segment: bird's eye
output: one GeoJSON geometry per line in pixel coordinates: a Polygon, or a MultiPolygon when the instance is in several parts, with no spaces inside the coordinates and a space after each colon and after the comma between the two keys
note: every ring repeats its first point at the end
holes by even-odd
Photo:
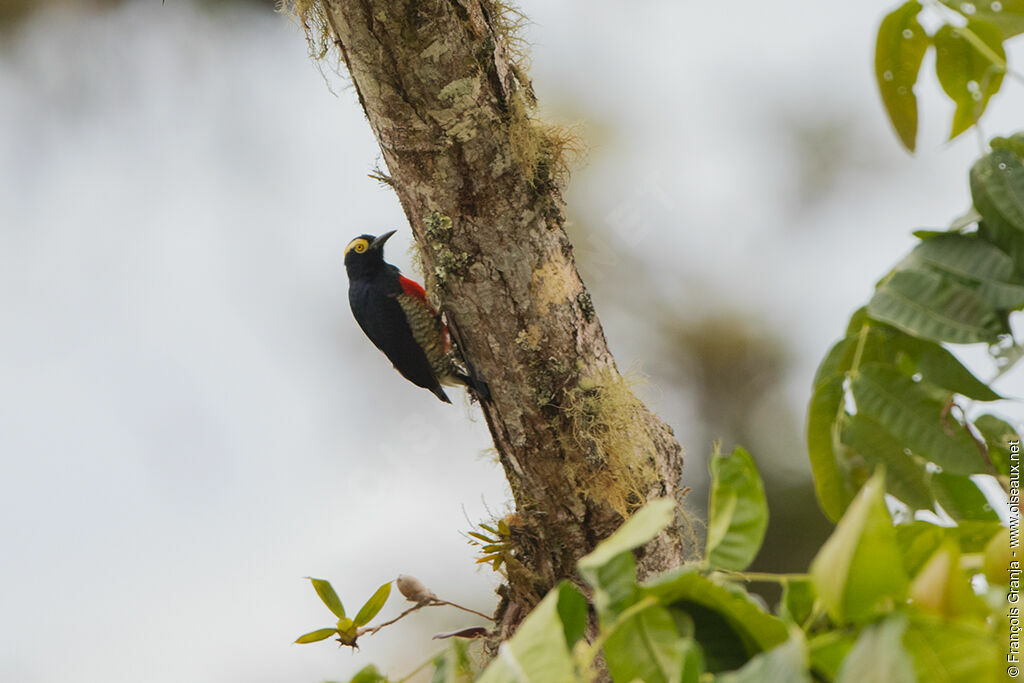
{"type": "Polygon", "coordinates": [[[369,243],[365,239],[359,238],[354,240],[346,247],[345,253],[346,255],[350,250],[360,254],[367,251],[369,247],[369,243]]]}

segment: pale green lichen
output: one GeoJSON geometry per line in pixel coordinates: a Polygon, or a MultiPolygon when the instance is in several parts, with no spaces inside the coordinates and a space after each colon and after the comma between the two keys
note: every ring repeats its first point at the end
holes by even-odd
{"type": "Polygon", "coordinates": [[[541,344],[545,338],[544,334],[537,323],[531,323],[524,329],[519,332],[515,341],[518,346],[527,351],[535,352],[540,350],[541,344]]]}
{"type": "Polygon", "coordinates": [[[481,82],[479,76],[473,76],[465,78],[458,79],[449,83],[439,92],[438,96],[442,101],[446,101],[457,106],[464,106],[474,104],[480,93],[481,87],[481,82]]]}
{"type": "Polygon", "coordinates": [[[443,55],[447,50],[446,44],[440,40],[436,40],[420,53],[420,57],[426,60],[437,62],[441,55],[443,55]]]}

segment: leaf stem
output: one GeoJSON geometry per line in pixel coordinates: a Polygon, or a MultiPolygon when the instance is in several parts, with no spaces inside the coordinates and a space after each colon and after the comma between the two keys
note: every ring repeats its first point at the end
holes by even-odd
{"type": "Polygon", "coordinates": [[[809,574],[797,573],[791,573],[781,574],[762,572],[729,572],[729,576],[734,576],[744,581],[751,582],[784,583],[797,580],[806,580],[810,578],[809,574]]]}
{"type": "Polygon", "coordinates": [[[435,659],[445,651],[443,650],[432,655],[405,676],[394,682],[397,683],[404,683],[409,680],[427,666],[434,662],[435,659]]]}
{"type": "Polygon", "coordinates": [[[976,34],[967,27],[959,27],[955,30],[960,33],[971,45],[999,70],[1005,73],[1007,70],[1007,62],[997,54],[976,34]]]}

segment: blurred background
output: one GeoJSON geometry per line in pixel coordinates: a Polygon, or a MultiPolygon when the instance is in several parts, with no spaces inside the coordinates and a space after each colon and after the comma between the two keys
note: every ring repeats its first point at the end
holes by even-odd
{"type": "MultiPolygon", "coordinates": [[[[509,495],[478,410],[463,400],[450,407],[406,383],[362,336],[348,310],[341,252],[353,235],[399,229],[388,257],[409,272],[409,233],[395,196],[366,176],[381,161],[369,128],[345,79],[309,60],[301,28],[265,1],[0,0],[0,606],[0,679],[13,682],[339,680],[372,661],[397,678],[441,648],[430,634],[481,622],[454,610],[424,610],[362,642],[357,654],[331,644],[291,645],[297,635],[333,622],[303,576],[331,579],[350,610],[399,572],[416,575],[442,597],[489,613],[499,577],[476,565],[463,531],[506,510],[509,495]]],[[[872,80],[873,34],[892,2],[822,3],[524,0],[535,85],[545,117],[578,125],[589,150],[566,196],[578,259],[621,367],[648,378],[638,391],[675,429],[688,454],[684,474],[695,514],[706,506],[707,459],[714,439],[746,446],[761,463],[773,516],[759,570],[801,571],[829,529],[814,501],[801,430],[814,367],[880,278],[913,245],[912,228],[945,226],[969,206],[967,171],[982,147],[974,134],[944,143],[951,113],[925,60],[919,155],[905,155],[886,121],[872,80]]],[[[1009,80],[984,121],[986,137],[1024,128],[1022,85],[1009,80]]],[[[969,349],[964,355],[983,379],[994,374],[984,349],[969,349]]],[[[1020,368],[995,384],[1006,395],[1024,394],[1020,368]]],[[[996,410],[1019,422],[1020,408],[1007,403],[996,410]]],[[[381,616],[394,616],[402,608],[397,594],[381,616]]]]}

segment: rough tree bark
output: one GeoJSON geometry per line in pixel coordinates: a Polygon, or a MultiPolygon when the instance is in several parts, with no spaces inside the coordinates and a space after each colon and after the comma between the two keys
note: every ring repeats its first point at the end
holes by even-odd
{"type": "MultiPolygon", "coordinates": [[[[308,29],[338,50],[381,149],[390,177],[421,251],[430,290],[443,309],[460,349],[490,385],[492,399],[481,405],[515,499],[516,514],[509,518],[513,552],[497,615],[502,637],[509,635],[535,603],[561,578],[575,579],[575,563],[649,497],[681,497],[682,452],[670,429],[635,398],[619,375],[590,298],[578,274],[566,232],[559,183],[561,133],[528,117],[533,94],[509,47],[507,9],[491,0],[298,0],[295,7],[308,29]]],[[[679,565],[685,559],[679,533],[668,533],[653,541],[637,556],[641,575],[679,565]]]]}

